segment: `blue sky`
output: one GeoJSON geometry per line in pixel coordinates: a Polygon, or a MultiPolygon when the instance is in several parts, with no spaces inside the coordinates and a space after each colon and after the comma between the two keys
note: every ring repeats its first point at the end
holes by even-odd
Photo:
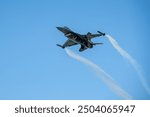
{"type": "MultiPolygon", "coordinates": [[[[60,32],[54,27],[59,26],[67,26],[79,33],[83,34],[89,32],[95,33],[99,30],[114,37],[122,47],[134,57],[143,68],[145,72],[145,77],[149,85],[150,83],[149,75],[150,55],[149,48],[150,20],[150,2],[147,0],[128,0],[124,1],[116,0],[72,0],[26,0],[22,1],[18,0],[7,0],[5,1],[0,1],[0,80],[0,99],[122,99],[112,92],[95,74],[90,68],[67,56],[64,50],[56,46],[56,43],[63,44],[66,39],[61,32],[60,32]]],[[[81,53],[78,50],[80,46],[71,47],[70,49],[79,54],[91,60],[102,68],[109,74],[110,74],[117,83],[135,99],[150,99],[150,97],[143,88],[135,71],[131,65],[118,54],[107,39],[106,37],[99,37],[92,41],[97,42],[103,42],[103,46],[96,46],[92,49],[87,50],[81,53]]]]}

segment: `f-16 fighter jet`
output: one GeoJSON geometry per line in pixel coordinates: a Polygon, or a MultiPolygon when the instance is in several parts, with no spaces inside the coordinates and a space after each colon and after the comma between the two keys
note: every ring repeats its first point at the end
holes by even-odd
{"type": "Polygon", "coordinates": [[[79,50],[81,52],[89,48],[93,48],[94,45],[104,44],[102,43],[94,43],[90,40],[96,37],[105,36],[105,33],[103,33],[99,31],[98,32],[97,30],[98,34],[91,34],[89,31],[88,33],[84,35],[77,33],[76,33],[67,27],[66,26],[64,27],[56,27],[57,29],[63,33],[64,33],[64,37],[65,36],[69,39],[62,45],[57,44],[57,46],[64,48],[67,47],[75,45],[80,44],[81,46],[79,50]]]}

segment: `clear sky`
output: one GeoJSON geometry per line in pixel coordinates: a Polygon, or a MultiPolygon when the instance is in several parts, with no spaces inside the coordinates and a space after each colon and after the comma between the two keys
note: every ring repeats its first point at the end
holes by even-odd
{"type": "MultiPolygon", "coordinates": [[[[56,46],[57,43],[62,44],[66,41],[66,37],[56,29],[56,26],[66,26],[79,33],[84,34],[88,32],[95,33],[99,30],[114,37],[118,42],[130,55],[134,57],[143,68],[145,73],[145,77],[149,85],[150,83],[150,45],[149,47],[150,39],[150,4],[149,0],[81,0],[21,0],[1,0],[0,3],[0,99],[122,99],[112,92],[95,74],[89,67],[67,56],[64,50],[56,46]]],[[[150,99],[150,97],[146,92],[140,82],[137,74],[131,65],[117,53],[106,37],[100,37],[92,41],[97,42],[103,42],[103,46],[96,46],[92,49],[88,49],[82,53],[78,52],[79,46],[70,47],[71,50],[91,60],[102,68],[106,72],[111,75],[114,80],[126,91],[133,96],[133,99],[150,99]]]]}

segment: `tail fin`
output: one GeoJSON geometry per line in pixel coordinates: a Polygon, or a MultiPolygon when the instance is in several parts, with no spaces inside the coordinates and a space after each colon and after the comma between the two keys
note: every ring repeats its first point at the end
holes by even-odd
{"type": "Polygon", "coordinates": [[[97,31],[98,33],[104,36],[105,36],[105,33],[99,32],[101,31],[97,31]]]}
{"type": "Polygon", "coordinates": [[[61,45],[57,44],[56,45],[64,49],[65,47],[61,45]]]}

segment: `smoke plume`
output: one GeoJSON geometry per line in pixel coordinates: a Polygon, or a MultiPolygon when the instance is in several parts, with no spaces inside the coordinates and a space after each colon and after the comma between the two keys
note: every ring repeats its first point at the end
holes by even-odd
{"type": "Polygon", "coordinates": [[[116,40],[109,35],[106,35],[106,36],[109,40],[115,49],[118,51],[120,55],[126,59],[127,59],[127,60],[133,67],[138,75],[143,86],[149,95],[150,95],[150,89],[144,77],[144,73],[142,68],[132,56],[128,54],[125,50],[120,47],[116,40]]]}
{"type": "Polygon", "coordinates": [[[66,48],[65,49],[65,50],[68,55],[76,60],[81,62],[87,65],[93,69],[97,74],[100,79],[114,92],[118,95],[124,99],[131,99],[132,97],[126,92],[115,83],[110,75],[108,74],[102,69],[97,65],[86,58],[83,57],[78,55],[79,54],[76,54],[72,51],[66,48]]]}

